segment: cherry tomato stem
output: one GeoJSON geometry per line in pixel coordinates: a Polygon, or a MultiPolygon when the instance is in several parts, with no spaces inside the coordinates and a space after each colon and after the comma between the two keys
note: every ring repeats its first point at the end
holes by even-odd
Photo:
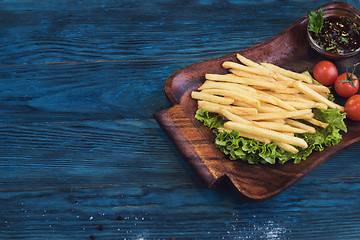
{"type": "Polygon", "coordinates": [[[337,94],[341,96],[342,97],[348,98],[352,96],[358,92],[359,86],[359,81],[356,75],[352,73],[346,72],[337,77],[334,84],[334,88],[337,94]]]}

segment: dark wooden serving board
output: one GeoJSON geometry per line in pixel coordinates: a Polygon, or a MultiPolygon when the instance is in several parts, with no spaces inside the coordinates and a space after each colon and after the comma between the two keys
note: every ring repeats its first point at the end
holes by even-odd
{"type": "MultiPolygon", "coordinates": [[[[190,98],[190,93],[203,83],[205,73],[223,73],[227,72],[220,65],[225,61],[236,61],[236,54],[239,53],[256,62],[270,62],[285,68],[298,72],[307,70],[311,72],[314,65],[323,58],[310,48],[306,36],[307,17],[306,12],[303,17],[279,34],[261,43],[249,48],[232,54],[191,65],[177,71],[168,78],[165,84],[165,91],[168,98],[173,105],[171,108],[158,112],[155,117],[161,127],[167,134],[203,182],[207,188],[214,188],[227,177],[241,194],[247,198],[255,200],[263,200],[271,197],[286,189],[329,158],[345,148],[360,141],[360,122],[347,121],[348,132],[343,134],[343,139],[339,144],[327,148],[321,152],[314,152],[304,161],[298,164],[291,163],[270,165],[253,165],[240,161],[231,161],[214,146],[214,134],[193,117],[197,108],[196,101],[190,98]]],[[[344,60],[333,61],[338,68],[339,72],[344,72],[346,67],[350,67],[355,63],[360,61],[358,56],[344,60]]],[[[337,2],[321,6],[322,9],[337,7],[344,7],[359,13],[355,8],[346,3],[337,2]]],[[[337,97],[336,101],[340,104],[344,104],[345,99],[337,97]]]]}

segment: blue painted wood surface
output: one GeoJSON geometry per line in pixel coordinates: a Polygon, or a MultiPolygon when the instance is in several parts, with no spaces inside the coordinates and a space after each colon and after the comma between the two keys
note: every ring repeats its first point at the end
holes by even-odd
{"type": "MultiPolygon", "coordinates": [[[[359,144],[351,147],[333,157],[286,191],[264,202],[246,202],[225,185],[213,190],[205,189],[153,118],[156,112],[169,107],[164,91],[164,84],[167,77],[177,70],[188,65],[244,49],[274,36],[311,10],[329,1],[257,1],[253,0],[141,1],[72,1],[2,0],[0,6],[0,239],[266,239],[360,239],[360,171],[359,144]]],[[[360,1],[347,1],[359,9],[360,1]]]]}

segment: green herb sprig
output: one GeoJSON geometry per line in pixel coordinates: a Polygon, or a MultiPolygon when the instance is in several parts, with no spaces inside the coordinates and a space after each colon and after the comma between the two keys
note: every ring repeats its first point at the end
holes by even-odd
{"type": "Polygon", "coordinates": [[[309,19],[309,23],[308,27],[309,31],[313,32],[317,35],[320,33],[324,23],[324,19],[323,17],[324,11],[321,9],[320,9],[316,12],[312,11],[309,13],[307,15],[309,19]]]}

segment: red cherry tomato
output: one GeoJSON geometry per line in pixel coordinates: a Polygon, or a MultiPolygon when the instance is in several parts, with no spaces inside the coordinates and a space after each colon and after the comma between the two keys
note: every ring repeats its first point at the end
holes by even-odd
{"type": "Polygon", "coordinates": [[[335,65],[329,61],[320,61],[314,66],[313,71],[314,78],[320,83],[326,86],[329,86],[333,84],[338,76],[338,71],[335,65]]]}
{"type": "Polygon", "coordinates": [[[359,88],[359,81],[355,75],[353,74],[351,77],[351,73],[347,72],[349,73],[344,73],[338,76],[334,84],[334,88],[337,94],[343,97],[348,98],[356,94],[359,88]],[[354,86],[350,83],[351,81],[354,85],[354,86]]]}
{"type": "Polygon", "coordinates": [[[352,120],[356,121],[360,121],[360,96],[358,93],[357,95],[353,95],[353,96],[349,98],[345,104],[345,112],[347,113],[347,117],[352,120]]]}

